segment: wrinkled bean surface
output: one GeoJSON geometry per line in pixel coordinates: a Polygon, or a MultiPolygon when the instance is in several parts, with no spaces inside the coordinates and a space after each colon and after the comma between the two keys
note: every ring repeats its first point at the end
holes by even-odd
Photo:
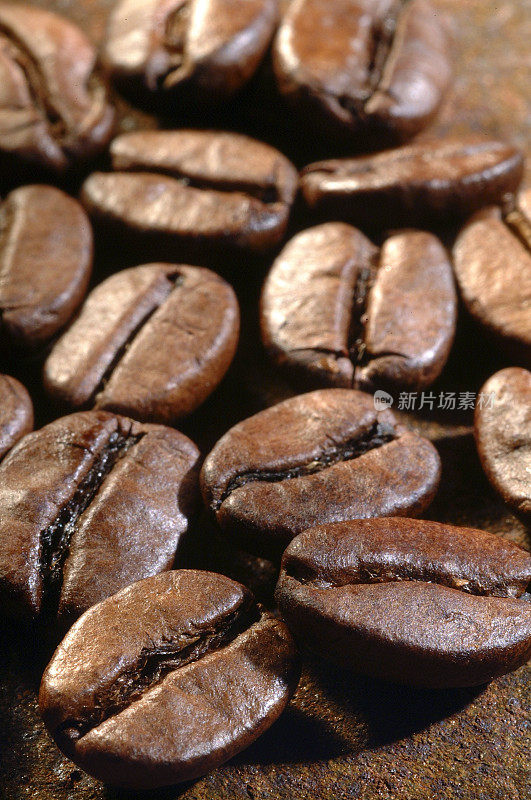
{"type": "Polygon", "coordinates": [[[327,388],[288,399],[237,424],[222,437],[205,460],[201,474],[203,497],[228,535],[255,553],[278,555],[295,535],[316,524],[345,519],[379,516],[420,514],[432,500],[439,482],[441,462],[432,443],[401,426],[389,410],[375,411],[373,396],[353,390],[327,388]]]}
{"type": "Polygon", "coordinates": [[[195,506],[199,452],[190,440],[175,430],[160,426],[140,424],[129,419],[102,412],[83,412],[62,418],[25,437],[7,455],[0,466],[0,596],[4,613],[29,617],[59,618],[70,621],[92,605],[136,580],[171,568],[176,554],[180,548],[195,506]]]}
{"type": "Polygon", "coordinates": [[[531,602],[526,590],[531,578],[531,558],[526,551],[507,541],[483,531],[427,521],[394,518],[352,521],[320,526],[302,533],[291,543],[284,554],[276,598],[292,631],[304,646],[323,657],[368,674],[414,685],[440,687],[480,684],[522,665],[531,656],[531,602]]]}
{"type": "Polygon", "coordinates": [[[475,434],[478,451],[482,465],[491,483],[513,510],[527,521],[531,523],[531,373],[525,369],[513,367],[502,370],[489,378],[479,392],[484,402],[476,405],[475,418],[475,434]]]}
{"type": "Polygon", "coordinates": [[[0,3],[0,152],[61,173],[76,162],[89,158],[103,149],[112,135],[114,112],[108,103],[105,88],[94,74],[96,55],[95,49],[78,27],[61,16],[27,4],[0,3]]]}
{"type": "Polygon", "coordinates": [[[51,186],[34,185],[21,187],[11,192],[0,207],[0,332],[7,345],[28,349],[44,345],[66,324],[83,299],[91,275],[93,243],[91,226],[82,207],[65,193],[51,186]]]}
{"type": "Polygon", "coordinates": [[[475,135],[462,138],[451,138],[410,145],[374,155],[324,161],[308,165],[301,173],[301,188],[306,203],[315,215],[321,218],[338,219],[373,228],[424,223],[467,216],[483,206],[500,202],[505,194],[516,191],[522,177],[524,160],[521,152],[507,144],[475,135]]]}
{"type": "Polygon", "coordinates": [[[334,130],[359,135],[363,133],[382,134],[394,140],[404,140],[415,134],[433,118],[440,105],[451,76],[447,26],[427,0],[303,0],[293,0],[283,20],[274,45],[274,64],[279,87],[307,116],[334,130]]]}
{"type": "Polygon", "coordinates": [[[248,589],[224,576],[206,572],[182,570],[163,574],[137,583],[88,611],[73,627],[55,653],[43,677],[39,700],[41,712],[48,729],[64,752],[89,773],[108,782],[141,790],[198,777],[219,765],[250,744],[275,721],[285,707],[297,683],[298,672],[292,639],[285,625],[258,606],[248,589]]]}
{"type": "Polygon", "coordinates": [[[527,190],[514,198],[508,198],[503,207],[490,207],[475,214],[463,227],[454,245],[454,263],[456,276],[464,303],[472,316],[489,336],[499,344],[509,358],[524,366],[531,366],[531,190],[527,190]]]}
{"type": "Polygon", "coordinates": [[[409,230],[390,236],[379,251],[359,230],[342,223],[326,223],[296,235],[276,259],[264,285],[261,304],[261,325],[264,344],[276,362],[311,385],[355,386],[372,390],[381,386],[418,389],[429,385],[441,372],[449,353],[455,330],[457,302],[451,266],[443,246],[435,236],[425,232],[409,230]]]}
{"type": "Polygon", "coordinates": [[[44,368],[45,386],[51,395],[68,406],[77,408],[90,406],[126,414],[138,419],[169,424],[194,410],[216,388],[231,363],[237,345],[239,329],[239,307],[231,286],[210,270],[182,265],[149,264],[116,273],[94,289],[83,306],[77,319],[52,349],[44,368]]]}
{"type": "Polygon", "coordinates": [[[260,251],[268,249],[280,241],[286,229],[291,206],[297,189],[298,177],[294,168],[282,154],[268,145],[235,133],[182,130],[178,131],[144,131],[120,136],[111,144],[111,155],[115,173],[93,173],[83,185],[82,198],[89,211],[102,223],[142,235],[162,237],[174,248],[187,245],[238,248],[260,251]]]}

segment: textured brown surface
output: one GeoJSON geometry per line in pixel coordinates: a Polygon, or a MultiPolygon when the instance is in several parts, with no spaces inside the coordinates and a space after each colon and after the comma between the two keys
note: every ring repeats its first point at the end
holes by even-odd
{"type": "MultiPolygon", "coordinates": [[[[526,731],[530,673],[524,668],[479,690],[414,691],[354,676],[307,662],[301,683],[288,711],[257,743],[228,764],[195,783],[160,792],[159,800],[289,800],[358,798],[368,800],[524,800],[528,792],[529,741],[526,731]]],[[[425,134],[478,132],[509,139],[524,148],[530,139],[528,51],[530,35],[528,0],[437,0],[436,7],[454,14],[456,82],[436,125],[425,134]]],[[[36,710],[36,691],[48,654],[34,654],[34,637],[9,629],[0,635],[0,797],[39,800],[123,800],[127,797],[88,778],[62,756],[44,730],[36,710]]],[[[473,441],[471,412],[422,412],[414,427],[434,439],[443,460],[443,481],[429,517],[482,528],[518,542],[530,544],[523,527],[490,488],[478,462],[473,441]]],[[[253,263],[244,261],[244,278],[235,285],[244,306],[244,333],[248,342],[218,393],[198,413],[186,430],[207,452],[218,436],[235,422],[292,393],[287,384],[280,382],[259,351],[256,307],[264,266],[253,277],[253,263]]],[[[485,380],[501,367],[467,319],[461,313],[456,345],[448,366],[432,391],[478,391],[485,380]]],[[[71,16],[94,38],[100,36],[111,0],[36,0],[36,5],[53,8],[71,16]]],[[[265,561],[255,564],[251,583],[262,599],[271,591],[274,576],[265,561]]],[[[140,123],[153,128],[153,118],[132,111],[120,100],[121,130],[130,130],[140,123]]],[[[249,574],[249,559],[227,555],[222,562],[237,579],[249,574]]]]}

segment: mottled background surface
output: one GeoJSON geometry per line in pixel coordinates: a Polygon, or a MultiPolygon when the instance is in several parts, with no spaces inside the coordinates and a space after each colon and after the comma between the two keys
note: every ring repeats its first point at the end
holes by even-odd
{"type": "MultiPolygon", "coordinates": [[[[301,683],[288,711],[260,740],[234,760],[197,782],[144,795],[158,800],[230,800],[358,798],[362,800],[522,800],[528,796],[530,749],[529,724],[529,672],[525,667],[483,688],[447,691],[415,691],[351,675],[318,664],[306,663],[301,683]]],[[[437,0],[436,7],[451,17],[455,41],[455,83],[437,123],[422,138],[440,133],[478,131],[508,139],[525,148],[530,140],[531,4],[526,0],[493,3],[488,0],[437,0]]],[[[43,644],[36,632],[0,627],[0,796],[7,798],[52,798],[56,800],[128,800],[142,794],[119,792],[92,780],[63,758],[46,734],[37,714],[36,695],[42,670],[50,654],[50,644],[43,644]]],[[[236,421],[295,392],[266,363],[257,337],[256,312],[259,290],[267,264],[242,257],[240,263],[225,266],[242,302],[244,341],[235,364],[215,396],[182,427],[207,451],[221,434],[236,421]]],[[[529,546],[529,535],[490,489],[478,464],[471,432],[471,412],[426,412],[407,423],[431,437],[443,460],[443,482],[428,517],[480,527],[529,546]]],[[[312,146],[291,116],[260,100],[260,79],[221,121],[206,114],[199,122],[206,125],[236,125],[236,109],[246,117],[245,127],[274,142],[289,143],[290,155],[300,163],[312,146]]],[[[478,392],[484,380],[503,365],[461,311],[457,341],[449,363],[433,391],[478,392]]],[[[222,570],[249,583],[267,603],[275,577],[274,567],[229,549],[203,519],[194,534],[200,544],[196,564],[222,570]]],[[[76,20],[96,42],[101,35],[111,0],[43,0],[34,4],[53,9],[76,20]]],[[[110,254],[100,244],[94,280],[114,269],[135,264],[134,257],[110,254]]],[[[18,373],[31,387],[42,423],[54,414],[39,396],[36,365],[21,365],[18,373]]],[[[134,111],[120,99],[120,130],[157,125],[153,117],[134,111]]],[[[184,109],[174,120],[175,125],[192,124],[184,109]]],[[[298,215],[293,228],[305,224],[298,215]]],[[[451,232],[445,231],[444,238],[450,244],[451,232]]]]}

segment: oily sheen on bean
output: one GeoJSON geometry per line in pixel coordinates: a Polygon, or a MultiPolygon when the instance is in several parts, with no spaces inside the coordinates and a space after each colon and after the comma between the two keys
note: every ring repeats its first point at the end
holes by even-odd
{"type": "Polygon", "coordinates": [[[236,133],[189,130],[173,131],[141,131],[120,136],[110,145],[114,173],[92,173],[84,183],[81,196],[86,207],[102,227],[163,244],[174,252],[183,248],[218,249],[264,251],[278,244],[283,237],[298,184],[298,175],[291,163],[278,151],[268,145],[236,133]]]}
{"type": "Polygon", "coordinates": [[[340,665],[373,676],[412,685],[432,687],[468,686],[486,682],[525,663],[531,654],[531,602],[526,590],[531,578],[531,559],[528,553],[512,543],[484,531],[419,520],[394,518],[343,522],[316,527],[295,538],[285,551],[275,597],[295,637],[309,650],[340,665]]]}
{"type": "Polygon", "coordinates": [[[239,309],[236,297],[230,285],[216,274],[204,268],[167,264],[149,264],[118,272],[94,289],[87,299],[75,321],[54,346],[44,366],[44,384],[50,395],[70,408],[92,407],[126,414],[140,420],[170,424],[196,409],[218,385],[230,365],[237,346],[239,330],[239,309]]]}
{"type": "Polygon", "coordinates": [[[51,186],[29,185],[13,190],[0,206],[0,333],[4,346],[26,349],[34,349],[44,345],[67,323],[84,297],[92,271],[93,239],[90,223],[82,207],[65,193],[51,186]]]}
{"type": "Polygon", "coordinates": [[[483,469],[492,485],[511,508],[530,525],[531,518],[531,372],[522,368],[512,367],[500,371],[487,380],[480,391],[480,396],[484,398],[484,404],[476,404],[475,417],[475,435],[478,452],[483,469]]]}
{"type": "Polygon", "coordinates": [[[108,103],[105,87],[94,73],[96,51],[83,32],[70,21],[49,11],[26,4],[2,3],[0,7],[0,153],[11,171],[14,159],[60,173],[100,152],[111,138],[115,112],[108,103]]]}
{"type": "Polygon", "coordinates": [[[388,238],[379,250],[358,230],[343,223],[326,223],[296,235],[284,248],[274,263],[264,285],[261,301],[261,328],[264,345],[275,362],[294,378],[299,378],[309,386],[325,385],[364,388],[372,391],[378,388],[419,389],[430,385],[442,371],[450,351],[456,326],[457,301],[451,264],[441,242],[430,233],[411,230],[398,232],[388,238]]]}
{"type": "Polygon", "coordinates": [[[301,191],[308,207],[318,219],[341,220],[374,229],[392,226],[439,222],[465,217],[485,206],[500,202],[505,195],[516,191],[523,175],[524,160],[521,152],[512,145],[478,136],[469,136],[460,138],[450,137],[401,147],[373,155],[323,161],[306,166],[301,174],[301,191]]]}
{"type": "Polygon", "coordinates": [[[252,552],[262,555],[278,556],[295,535],[316,524],[347,519],[396,515],[418,515],[426,509],[435,495],[440,477],[440,459],[431,442],[400,425],[390,410],[376,411],[373,396],[349,389],[324,389],[293,397],[238,423],[221,438],[206,458],[201,471],[201,484],[204,500],[226,534],[252,552]]]}
{"type": "Polygon", "coordinates": [[[0,374],[0,459],[2,459],[6,454],[22,437],[33,429],[34,416],[32,400],[25,387],[16,379],[7,375],[0,374]]]}
{"type": "Polygon", "coordinates": [[[279,717],[296,687],[299,672],[293,641],[285,624],[258,606],[248,589],[222,575],[181,569],[142,580],[89,610],[69,632],[56,651],[43,676],[39,698],[40,710],[47,728],[65,754],[90,774],[107,782],[140,790],[193,779],[210,771],[249,745],[279,717]]]}
{"type": "Polygon", "coordinates": [[[495,342],[512,362],[525,367],[531,366],[531,190],[522,191],[516,198],[508,198],[503,206],[493,206],[478,212],[469,219],[457,237],[453,252],[455,273],[463,301],[469,312],[490,339],[495,342]]]}
{"type": "Polygon", "coordinates": [[[141,424],[126,418],[103,412],[81,412],[57,420],[24,438],[13,448],[0,465],[0,597],[3,614],[31,618],[41,615],[44,622],[58,617],[61,624],[72,621],[86,609],[132,582],[171,568],[176,554],[180,556],[183,540],[196,506],[198,449],[188,438],[175,430],[161,426],[141,424]]]}
{"type": "Polygon", "coordinates": [[[392,0],[294,0],[288,8],[276,38],[273,53],[275,71],[279,88],[304,116],[305,122],[310,121],[338,135],[355,137],[367,147],[368,136],[400,142],[416,134],[433,119],[441,103],[451,78],[448,30],[443,18],[427,0],[412,0],[405,2],[392,0]]]}
{"type": "Polygon", "coordinates": [[[102,53],[103,61],[113,78],[121,87],[145,94],[159,94],[163,99],[182,97],[197,104],[207,101],[219,102],[231,96],[250,79],[261,61],[274,33],[278,15],[278,0],[168,0],[120,0],[111,10],[102,53]]]}

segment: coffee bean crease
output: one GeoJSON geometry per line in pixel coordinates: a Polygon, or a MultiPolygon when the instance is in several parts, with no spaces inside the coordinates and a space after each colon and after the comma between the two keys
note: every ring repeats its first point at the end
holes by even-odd
{"type": "Polygon", "coordinates": [[[178,631],[175,640],[165,635],[158,641],[153,641],[152,647],[143,647],[136,663],[117,676],[110,686],[103,688],[95,697],[93,710],[81,719],[69,719],[64,721],[58,730],[58,734],[66,736],[71,740],[76,741],[88,732],[109,718],[117,715],[160,683],[170,673],[198,661],[202,658],[229,645],[255,623],[259,621],[261,614],[251,597],[247,595],[236,610],[226,615],[214,625],[192,629],[188,632],[178,631]]]}
{"type": "Polygon", "coordinates": [[[81,518],[96,497],[104,481],[116,465],[134,445],[138,443],[144,434],[124,434],[114,431],[98,456],[96,461],[78,487],[70,501],[60,509],[54,521],[40,533],[40,565],[39,569],[43,582],[44,597],[43,614],[51,613],[57,610],[62,584],[62,571],[69,552],[70,543],[81,518]]]}
{"type": "Polygon", "coordinates": [[[397,438],[397,431],[388,423],[375,421],[369,430],[359,437],[349,440],[338,446],[324,450],[322,454],[307,464],[282,470],[258,470],[241,473],[230,480],[225,490],[221,495],[212,505],[213,510],[218,510],[229,495],[246,484],[259,481],[273,483],[315,474],[324,470],[338,463],[352,460],[360,457],[371,450],[382,447],[397,438]]]}
{"type": "Polygon", "coordinates": [[[104,390],[113,373],[132,345],[135,340],[173,290],[183,285],[184,281],[184,277],[178,272],[165,275],[168,284],[166,295],[152,306],[133,329],[117,350],[104,372],[99,383],[94,390],[92,394],[92,400],[104,390]]]}

